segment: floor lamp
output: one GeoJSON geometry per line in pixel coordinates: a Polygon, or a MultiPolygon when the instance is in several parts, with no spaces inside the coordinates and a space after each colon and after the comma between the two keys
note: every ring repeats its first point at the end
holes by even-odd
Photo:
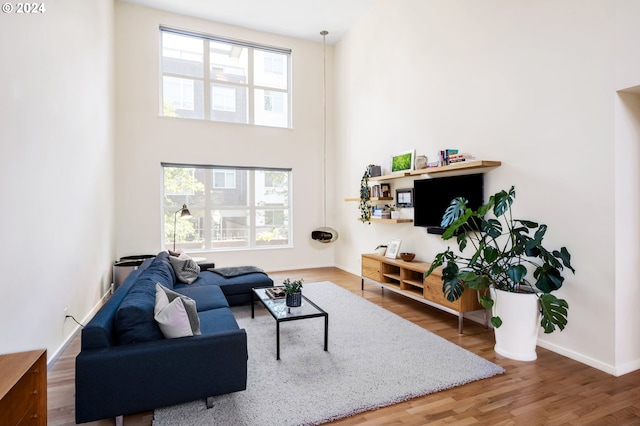
{"type": "Polygon", "coordinates": [[[174,216],[173,249],[174,253],[176,249],[176,231],[177,217],[178,213],[181,213],[181,219],[188,219],[192,217],[192,216],[188,209],[186,204],[183,204],[182,208],[175,212],[174,216]]]}

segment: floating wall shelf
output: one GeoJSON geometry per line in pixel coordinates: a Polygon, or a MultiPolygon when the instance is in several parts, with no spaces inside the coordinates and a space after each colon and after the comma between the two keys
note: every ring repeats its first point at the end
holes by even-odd
{"type": "Polygon", "coordinates": [[[501,166],[501,161],[476,160],[474,161],[466,161],[445,166],[433,167],[422,169],[414,170],[410,172],[404,172],[368,178],[372,181],[382,181],[409,177],[414,176],[418,176],[426,174],[432,175],[441,173],[452,172],[463,172],[469,170],[477,171],[481,173],[489,169],[501,166]]]}

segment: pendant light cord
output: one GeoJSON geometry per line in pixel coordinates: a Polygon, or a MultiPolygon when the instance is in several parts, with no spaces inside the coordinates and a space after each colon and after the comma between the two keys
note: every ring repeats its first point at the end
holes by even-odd
{"type": "Polygon", "coordinates": [[[327,106],[326,83],[326,35],[328,35],[328,31],[324,30],[319,33],[323,38],[323,182],[324,200],[323,205],[324,225],[326,228],[327,212],[327,199],[326,195],[327,193],[326,189],[327,185],[326,157],[327,133],[327,106]]]}

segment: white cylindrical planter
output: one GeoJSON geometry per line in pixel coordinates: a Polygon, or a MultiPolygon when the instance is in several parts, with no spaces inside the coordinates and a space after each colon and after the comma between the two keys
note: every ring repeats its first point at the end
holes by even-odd
{"type": "Polygon", "coordinates": [[[537,358],[536,349],[538,333],[540,328],[540,314],[538,297],[531,293],[513,293],[491,288],[491,298],[495,301],[492,310],[493,316],[501,317],[502,325],[494,329],[496,342],[494,349],[497,353],[508,358],[523,361],[532,361],[537,358]]]}

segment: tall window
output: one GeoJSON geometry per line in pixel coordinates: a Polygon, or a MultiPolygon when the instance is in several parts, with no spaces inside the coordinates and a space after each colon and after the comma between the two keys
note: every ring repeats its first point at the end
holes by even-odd
{"type": "Polygon", "coordinates": [[[273,247],[291,247],[291,171],[286,169],[235,168],[218,166],[195,166],[163,163],[164,192],[163,197],[163,239],[165,248],[172,248],[175,222],[176,247],[189,251],[242,248],[273,247]],[[175,220],[175,213],[186,203],[193,218],[175,220]]]}
{"type": "Polygon", "coordinates": [[[160,27],[161,40],[162,88],[162,115],[167,116],[290,128],[290,50],[271,47],[168,28],[160,27]]]}

